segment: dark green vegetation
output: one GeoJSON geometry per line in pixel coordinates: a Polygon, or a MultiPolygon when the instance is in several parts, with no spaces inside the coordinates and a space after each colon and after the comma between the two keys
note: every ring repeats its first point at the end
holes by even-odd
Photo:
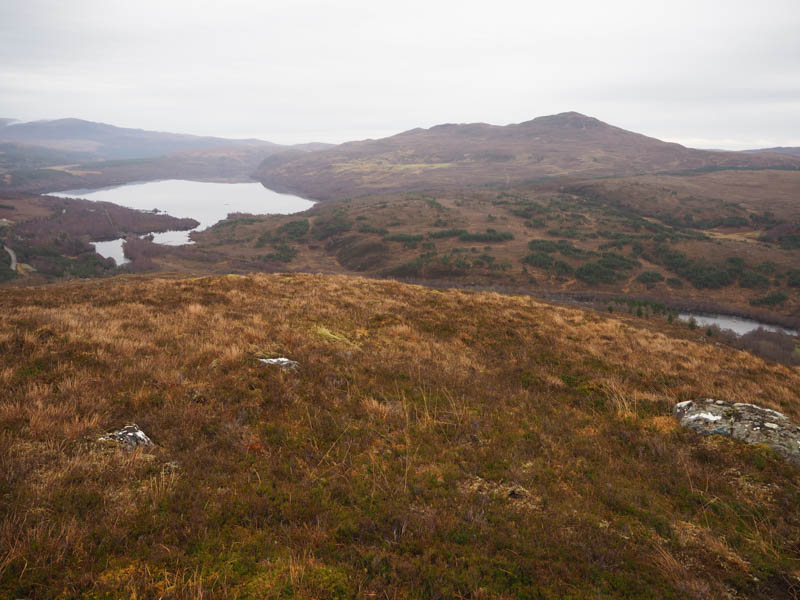
{"type": "Polygon", "coordinates": [[[788,296],[781,292],[773,292],[763,297],[754,299],[750,301],[752,305],[757,306],[774,306],[784,304],[788,298],[788,296]]]}
{"type": "MultiPolygon", "coordinates": [[[[544,305],[522,297],[431,290],[389,282],[329,276],[258,276],[175,280],[133,279],[4,290],[0,296],[0,466],[0,597],[340,598],[381,596],[416,598],[716,598],[731,593],[743,598],[790,598],[797,564],[797,470],[768,450],[717,437],[702,438],[678,428],[670,414],[673,402],[703,397],[756,402],[798,419],[799,372],[732,350],[685,340],[664,321],[622,321],[587,312],[544,305]],[[101,433],[136,421],[157,445],[130,454],[95,441],[101,433]],[[286,356],[300,362],[297,373],[259,364],[264,356],[286,356]]],[[[639,304],[631,308],[657,311],[659,306],[639,304]]]]}
{"type": "Polygon", "coordinates": [[[23,244],[16,244],[16,251],[18,260],[33,267],[35,272],[48,278],[77,278],[96,277],[111,274],[117,271],[115,263],[112,259],[105,259],[95,253],[94,248],[89,245],[65,239],[64,243],[53,242],[47,246],[39,243],[23,244]]]}
{"type": "Polygon", "coordinates": [[[302,216],[310,223],[309,234],[291,238],[280,232],[297,217],[257,217],[223,240],[202,233],[197,248],[210,247],[243,261],[264,257],[250,249],[275,238],[297,251],[286,266],[307,270],[360,272],[375,276],[521,290],[613,293],[622,291],[633,296],[650,294],[698,305],[710,302],[744,311],[758,309],[800,318],[800,296],[796,263],[800,256],[761,235],[766,231],[800,222],[800,211],[791,200],[794,188],[800,187],[800,174],[791,172],[738,172],[655,179],[678,190],[665,196],[679,208],[666,214],[640,199],[659,190],[647,177],[565,185],[545,182],[498,191],[491,188],[436,194],[391,194],[362,197],[319,204],[302,216]],[[717,196],[732,189],[723,182],[736,177],[751,190],[756,181],[774,195],[773,212],[765,210],[765,204],[716,200],[717,196]],[[691,184],[708,190],[702,202],[682,191],[682,186],[691,184]],[[760,302],[773,291],[786,295],[786,302],[760,302]],[[707,229],[714,214],[720,227],[707,229]],[[690,217],[675,220],[681,209],[690,217]]]}
{"type": "Polygon", "coordinates": [[[10,269],[11,260],[10,257],[4,249],[0,245],[0,283],[12,280],[16,277],[16,273],[10,269]]]}

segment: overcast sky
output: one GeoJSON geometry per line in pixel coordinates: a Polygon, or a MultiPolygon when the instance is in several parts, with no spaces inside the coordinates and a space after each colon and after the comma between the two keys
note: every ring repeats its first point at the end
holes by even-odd
{"type": "Polygon", "coordinates": [[[445,122],[485,122],[503,124],[528,120],[536,116],[574,110],[641,133],[697,147],[733,149],[800,144],[800,0],[616,0],[562,1],[312,0],[0,0],[0,116],[24,120],[75,117],[125,126],[232,137],[258,137],[278,142],[331,141],[377,137],[445,122]]]}

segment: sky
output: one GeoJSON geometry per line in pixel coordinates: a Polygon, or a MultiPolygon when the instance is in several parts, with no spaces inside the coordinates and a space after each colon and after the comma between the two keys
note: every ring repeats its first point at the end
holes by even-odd
{"type": "Polygon", "coordinates": [[[800,144],[800,5],[797,0],[594,0],[528,1],[416,0],[224,0],[1,0],[0,5],[0,117],[28,120],[74,117],[132,127],[227,137],[256,137],[282,143],[373,138],[442,123],[483,122],[501,125],[566,111],[577,111],[629,130],[699,148],[740,149],[800,144]]]}

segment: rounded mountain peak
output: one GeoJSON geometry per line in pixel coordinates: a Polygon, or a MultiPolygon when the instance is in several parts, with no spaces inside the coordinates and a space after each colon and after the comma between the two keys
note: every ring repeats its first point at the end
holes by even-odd
{"type": "Polygon", "coordinates": [[[583,129],[601,127],[609,127],[607,124],[595,118],[576,112],[572,111],[539,117],[521,124],[525,125],[529,124],[533,125],[558,127],[559,128],[570,128],[583,129]]]}

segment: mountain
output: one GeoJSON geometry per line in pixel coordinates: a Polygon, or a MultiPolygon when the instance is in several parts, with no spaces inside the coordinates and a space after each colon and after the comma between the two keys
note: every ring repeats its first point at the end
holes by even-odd
{"type": "Polygon", "coordinates": [[[749,150],[742,151],[748,153],[767,153],[787,155],[792,156],[796,156],[800,157],[800,147],[775,147],[771,148],[749,150]]]}
{"type": "Polygon", "coordinates": [[[758,168],[769,166],[800,168],[800,159],[782,156],[702,151],[662,141],[616,127],[576,112],[567,112],[507,126],[496,126],[482,123],[466,124],[444,124],[425,129],[415,129],[387,138],[346,143],[331,149],[307,154],[275,154],[264,161],[255,176],[271,188],[292,191],[314,199],[326,200],[373,192],[459,187],[492,183],[512,183],[545,177],[570,176],[595,177],[723,167],[758,168]]]}
{"type": "Polygon", "coordinates": [[[96,160],[113,160],[147,158],[183,152],[202,151],[234,147],[250,147],[280,150],[294,148],[305,152],[330,148],[333,144],[311,143],[292,145],[282,145],[258,139],[232,139],[117,127],[113,125],[71,118],[20,123],[10,119],[0,119],[0,141],[40,147],[69,152],[77,152],[96,160]]]}
{"type": "Polygon", "coordinates": [[[117,127],[113,125],[71,118],[8,124],[0,128],[0,142],[13,142],[61,150],[87,153],[96,159],[120,159],[145,158],[180,152],[209,149],[237,145],[280,147],[280,145],[256,139],[236,140],[117,127]]]}
{"type": "Polygon", "coordinates": [[[246,180],[266,157],[275,153],[295,152],[299,154],[331,148],[332,144],[312,143],[283,145],[257,139],[229,139],[124,128],[107,124],[76,119],[65,119],[20,123],[10,119],[0,119],[0,190],[39,193],[68,189],[114,185],[134,181],[143,181],[162,178],[185,178],[207,180],[233,179],[246,180]]]}

